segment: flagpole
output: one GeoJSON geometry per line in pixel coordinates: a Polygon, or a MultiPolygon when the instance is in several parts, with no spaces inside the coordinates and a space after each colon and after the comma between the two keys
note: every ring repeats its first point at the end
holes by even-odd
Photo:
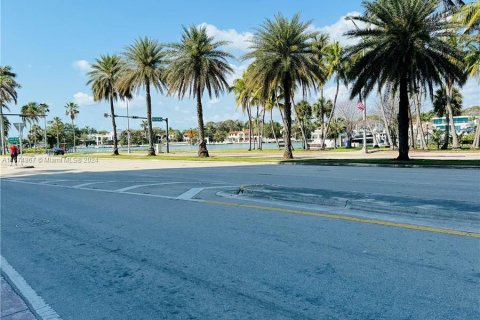
{"type": "Polygon", "coordinates": [[[366,142],[367,142],[366,139],[366,104],[367,103],[363,102],[363,107],[364,105],[363,112],[363,146],[362,151],[366,154],[368,154],[368,150],[366,142]]]}

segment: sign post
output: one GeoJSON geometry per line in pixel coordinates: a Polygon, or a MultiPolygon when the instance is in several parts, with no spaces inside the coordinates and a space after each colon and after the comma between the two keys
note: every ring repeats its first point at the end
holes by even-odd
{"type": "Polygon", "coordinates": [[[15,128],[18,130],[20,138],[20,154],[24,155],[23,154],[23,130],[25,127],[25,123],[23,122],[19,123],[14,123],[15,128]]]}
{"type": "Polygon", "coordinates": [[[169,153],[169,131],[168,118],[158,117],[152,117],[152,122],[161,122],[165,121],[166,123],[166,139],[167,143],[166,145],[167,149],[167,153],[169,153]]]}

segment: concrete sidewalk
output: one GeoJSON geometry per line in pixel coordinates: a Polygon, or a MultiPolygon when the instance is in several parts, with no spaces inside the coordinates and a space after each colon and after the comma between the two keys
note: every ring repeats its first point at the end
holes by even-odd
{"type": "Polygon", "coordinates": [[[1,289],[0,292],[1,302],[0,319],[5,320],[36,320],[36,318],[30,310],[22,298],[15,292],[10,284],[5,280],[3,276],[0,276],[1,289]]]}

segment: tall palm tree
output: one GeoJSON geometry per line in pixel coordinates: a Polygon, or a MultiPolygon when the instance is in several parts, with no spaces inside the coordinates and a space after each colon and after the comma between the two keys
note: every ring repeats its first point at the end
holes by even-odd
{"type": "Polygon", "coordinates": [[[182,100],[187,92],[189,97],[197,98],[197,112],[199,144],[198,157],[209,157],[205,139],[203,118],[202,97],[205,90],[210,98],[213,96],[217,97],[223,92],[227,90],[229,86],[226,77],[234,71],[226,61],[233,56],[219,48],[229,43],[224,41],[217,41],[212,37],[208,36],[205,26],[198,27],[194,26],[187,27],[183,27],[182,39],[180,43],[169,44],[169,49],[170,62],[167,73],[167,80],[170,93],[175,94],[182,100]]]}
{"type": "Polygon", "coordinates": [[[449,141],[450,133],[452,136],[452,142],[453,148],[458,148],[460,147],[453,120],[453,117],[456,116],[461,115],[462,101],[462,96],[457,88],[453,87],[450,90],[447,86],[443,86],[435,92],[433,99],[433,110],[440,118],[445,116],[446,120],[446,124],[444,144],[443,143],[442,149],[447,149],[449,141]]]}
{"type": "Polygon", "coordinates": [[[292,110],[292,100],[296,84],[300,87],[305,95],[311,86],[320,80],[324,80],[325,76],[323,71],[316,61],[315,51],[312,45],[318,33],[310,30],[311,23],[300,21],[300,17],[297,13],[290,20],[278,14],[273,20],[267,19],[257,31],[251,41],[250,52],[243,56],[243,60],[254,59],[251,77],[253,81],[261,91],[262,97],[268,97],[272,90],[281,89],[284,96],[285,148],[283,158],[288,159],[293,158],[291,138],[292,110]]]}
{"type": "Polygon", "coordinates": [[[247,113],[248,118],[249,136],[249,147],[248,151],[252,151],[252,126],[251,101],[251,90],[247,86],[247,72],[245,71],[242,75],[242,77],[234,80],[233,85],[230,89],[234,94],[237,106],[239,106],[243,113],[247,113]]]}
{"type": "MultiPolygon", "coordinates": [[[[43,114],[43,110],[40,108],[38,103],[34,102],[31,102],[21,107],[23,108],[21,108],[22,119],[27,122],[30,126],[30,130],[28,131],[32,131],[32,126],[38,122],[41,114],[43,114]]],[[[37,135],[32,135],[34,141],[32,142],[30,138],[29,139],[30,144],[33,144],[34,148],[36,148],[36,139],[37,135]]]]}
{"type": "Polygon", "coordinates": [[[59,146],[59,140],[60,132],[64,129],[64,125],[62,121],[59,117],[54,117],[49,123],[53,131],[55,132],[56,136],[56,142],[57,149],[59,146]]]}
{"type": "Polygon", "coordinates": [[[44,138],[43,136],[45,147],[45,151],[47,151],[47,115],[50,110],[48,104],[44,103],[37,104],[42,116],[44,122],[44,128],[43,132],[44,134],[44,138]]]}
{"type": "Polygon", "coordinates": [[[76,118],[79,112],[79,108],[77,104],[73,102],[69,102],[65,105],[66,111],[65,109],[65,114],[70,117],[72,123],[73,135],[73,146],[75,152],[76,150],[76,142],[75,125],[74,121],[76,118]]]}
{"type": "Polygon", "coordinates": [[[458,62],[463,58],[461,52],[447,43],[446,36],[454,35],[454,26],[452,22],[436,13],[436,1],[424,0],[378,0],[362,3],[367,11],[361,16],[353,17],[353,19],[367,23],[367,28],[346,32],[348,36],[366,39],[349,48],[349,55],[358,55],[363,50],[364,54],[353,62],[351,72],[354,82],[351,92],[352,99],[361,93],[368,94],[377,84],[381,87],[390,82],[399,93],[399,155],[397,159],[402,160],[408,160],[409,94],[416,84],[422,88],[426,88],[432,97],[434,84],[440,85],[443,79],[450,78],[459,83],[464,79],[464,73],[458,62]]]}
{"type": "Polygon", "coordinates": [[[137,91],[143,88],[146,94],[146,102],[148,129],[148,142],[149,140],[148,155],[154,156],[155,152],[153,145],[154,137],[153,133],[152,116],[151,89],[152,85],[158,91],[162,93],[165,86],[165,53],[161,45],[156,41],[146,37],[136,40],[134,44],[126,48],[124,54],[127,63],[125,68],[125,72],[119,81],[119,89],[123,91],[137,91]]]}
{"type": "Polygon", "coordinates": [[[102,100],[109,101],[113,132],[113,142],[114,146],[113,155],[119,155],[118,146],[117,130],[115,118],[114,101],[118,100],[119,94],[118,84],[123,72],[125,71],[125,64],[118,55],[102,55],[92,66],[92,70],[88,73],[89,79],[86,85],[91,85],[94,99],[96,101],[102,100]]]}
{"type": "Polygon", "coordinates": [[[477,32],[477,39],[478,41],[480,36],[478,33],[480,26],[480,1],[475,1],[465,4],[454,14],[454,18],[461,24],[464,29],[464,34],[469,34],[476,30],[477,32]]]}
{"type": "Polygon", "coordinates": [[[21,86],[15,81],[16,75],[12,70],[10,66],[0,66],[0,130],[1,150],[0,154],[4,154],[6,152],[5,149],[5,128],[3,128],[4,122],[3,109],[9,110],[7,103],[12,102],[17,103],[17,91],[21,86]]]}
{"type": "Polygon", "coordinates": [[[326,100],[322,95],[313,105],[313,111],[316,118],[318,123],[320,123],[322,135],[323,137],[325,134],[325,115],[331,113],[333,108],[333,103],[330,99],[326,100]]]}
{"type": "Polygon", "coordinates": [[[345,55],[345,51],[339,43],[336,41],[326,46],[324,50],[324,58],[326,65],[328,77],[334,76],[335,81],[336,85],[336,89],[331,111],[330,112],[325,128],[325,133],[322,137],[321,149],[323,149],[325,145],[325,139],[327,138],[329,129],[330,123],[333,118],[335,111],[336,106],[341,82],[346,86],[348,85],[347,77],[348,65],[348,61],[345,55]]]}

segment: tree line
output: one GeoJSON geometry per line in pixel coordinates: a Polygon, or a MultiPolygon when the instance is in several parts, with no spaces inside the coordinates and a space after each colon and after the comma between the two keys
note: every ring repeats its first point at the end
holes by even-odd
{"type": "MultiPolygon", "coordinates": [[[[397,132],[387,134],[398,137],[398,160],[409,160],[409,128],[412,122],[412,107],[416,108],[418,120],[420,102],[427,97],[434,99],[434,89],[440,87],[445,97],[445,113],[449,122],[448,128],[453,125],[452,101],[456,87],[461,87],[469,77],[479,77],[480,53],[479,32],[480,28],[479,1],[466,4],[462,1],[400,0],[375,0],[363,2],[364,11],[362,15],[347,17],[355,27],[344,35],[356,40],[356,45],[344,46],[313,29],[310,22],[302,21],[298,13],[289,19],[280,13],[257,28],[250,42],[249,52],[239,58],[250,63],[243,75],[230,86],[226,79],[233,71],[228,62],[233,56],[222,49],[228,43],[209,36],[204,26],[184,26],[180,42],[164,44],[147,37],[137,39],[120,54],[101,55],[94,63],[88,77],[95,101],[109,101],[114,139],[114,154],[118,154],[118,141],[115,117],[115,102],[119,99],[129,100],[139,90],[145,91],[148,138],[148,155],[154,155],[153,140],[151,89],[183,99],[187,97],[196,99],[198,154],[201,158],[209,156],[206,144],[206,128],[203,117],[202,97],[205,93],[211,98],[230,90],[234,93],[237,104],[247,114],[249,131],[253,137],[253,127],[260,128],[266,115],[270,114],[271,124],[273,109],[279,110],[282,120],[282,138],[285,142],[284,159],[292,159],[292,120],[295,115],[304,143],[304,147],[308,148],[308,128],[304,119],[308,109],[301,103],[313,92],[320,92],[319,111],[322,115],[322,140],[326,139],[336,125],[334,120],[340,86],[348,87],[351,99],[364,104],[372,93],[387,101],[394,101],[397,106],[397,132]],[[327,103],[323,95],[324,86],[332,78],[336,89],[333,100],[327,103]]],[[[2,67],[2,90],[0,96],[2,109],[7,102],[16,102],[17,85],[10,68],[2,67]]],[[[460,147],[455,129],[445,135],[452,136],[454,148],[460,147]]],[[[67,106],[66,111],[74,124],[75,108],[67,106]]],[[[479,148],[480,126],[478,126],[473,147],[479,148]]],[[[383,103],[379,103],[382,113],[386,114],[383,103]]]]}

